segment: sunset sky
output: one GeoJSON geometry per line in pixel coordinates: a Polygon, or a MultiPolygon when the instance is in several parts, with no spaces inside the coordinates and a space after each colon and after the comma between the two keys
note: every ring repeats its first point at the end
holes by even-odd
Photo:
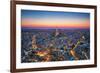
{"type": "Polygon", "coordinates": [[[31,10],[21,10],[21,21],[22,19],[21,24],[22,28],[48,28],[46,29],[53,28],[67,28],[65,29],[69,28],[73,28],[71,29],[76,28],[89,28],[90,26],[90,14],[89,13],[85,13],[73,12],[62,12],[58,11],[60,12],[52,11],[45,11],[31,10]]]}

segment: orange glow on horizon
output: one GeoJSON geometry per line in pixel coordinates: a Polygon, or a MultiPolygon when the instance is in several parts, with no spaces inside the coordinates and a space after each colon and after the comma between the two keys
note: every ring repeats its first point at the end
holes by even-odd
{"type": "Polygon", "coordinates": [[[31,27],[35,28],[39,28],[37,27],[44,28],[89,28],[90,26],[90,22],[87,20],[81,20],[83,21],[77,20],[56,20],[50,19],[52,20],[45,20],[47,19],[43,20],[44,19],[40,20],[39,19],[37,20],[38,19],[34,20],[28,19],[23,19],[22,22],[22,27],[29,27],[33,28],[31,27]]]}
{"type": "Polygon", "coordinates": [[[53,25],[53,26],[48,24],[47,26],[42,25],[42,26],[38,24],[39,25],[35,24],[30,24],[28,25],[22,25],[22,27],[28,27],[39,28],[37,27],[46,28],[89,28],[90,26],[86,24],[85,25],[73,24],[68,24],[70,25],[66,24],[68,25],[63,24],[59,25],[53,25]]]}

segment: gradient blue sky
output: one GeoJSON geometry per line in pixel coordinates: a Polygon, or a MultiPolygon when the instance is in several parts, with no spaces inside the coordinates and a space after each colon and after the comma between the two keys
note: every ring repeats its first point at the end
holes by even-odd
{"type": "Polygon", "coordinates": [[[72,27],[79,28],[89,28],[90,24],[90,14],[89,13],[85,13],[73,12],[62,12],[58,11],[60,12],[56,11],[46,11],[32,10],[21,10],[21,15],[22,23],[22,27],[34,27],[32,28],[37,27],[42,27],[40,28],[44,27],[47,28],[45,27],[50,28],[54,28],[52,27],[56,28],[55,27],[61,28],[59,27],[64,28],[74,28],[72,27]]]}

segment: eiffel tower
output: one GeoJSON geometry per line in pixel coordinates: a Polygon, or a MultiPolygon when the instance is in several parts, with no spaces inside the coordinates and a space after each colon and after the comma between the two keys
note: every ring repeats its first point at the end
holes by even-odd
{"type": "Polygon", "coordinates": [[[36,41],[36,36],[34,34],[32,37],[32,48],[35,49],[37,48],[36,41]]]}
{"type": "Polygon", "coordinates": [[[59,35],[59,32],[57,28],[55,32],[55,37],[59,35]]]}

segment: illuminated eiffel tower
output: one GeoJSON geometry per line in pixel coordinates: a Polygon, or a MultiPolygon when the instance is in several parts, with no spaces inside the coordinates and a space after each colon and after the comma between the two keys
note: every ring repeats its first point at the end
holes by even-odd
{"type": "Polygon", "coordinates": [[[32,37],[32,48],[35,49],[37,48],[36,41],[36,36],[34,34],[32,37]]]}
{"type": "Polygon", "coordinates": [[[56,27],[55,36],[55,37],[59,35],[59,32],[57,28],[56,27]]]}

